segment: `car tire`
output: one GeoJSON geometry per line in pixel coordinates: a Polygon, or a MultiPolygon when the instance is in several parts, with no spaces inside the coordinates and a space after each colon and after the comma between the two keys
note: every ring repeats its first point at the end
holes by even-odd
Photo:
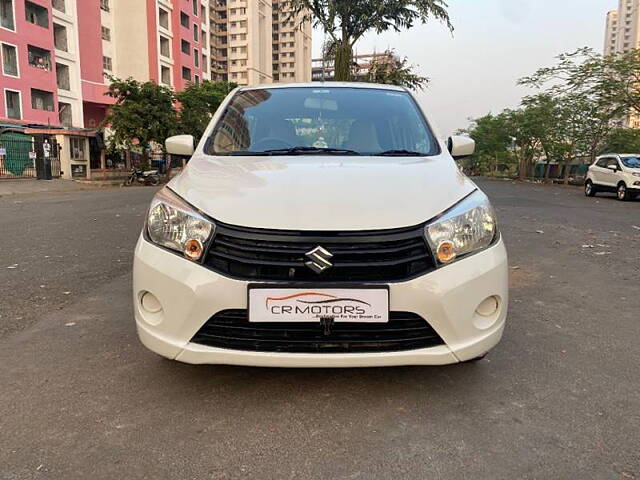
{"type": "Polygon", "coordinates": [[[593,197],[596,195],[597,191],[595,186],[590,179],[585,184],[585,195],[588,197],[593,197]]]}
{"type": "Polygon", "coordinates": [[[618,185],[617,190],[617,196],[618,200],[622,201],[626,201],[630,199],[630,194],[625,183],[621,181],[618,185]]]}

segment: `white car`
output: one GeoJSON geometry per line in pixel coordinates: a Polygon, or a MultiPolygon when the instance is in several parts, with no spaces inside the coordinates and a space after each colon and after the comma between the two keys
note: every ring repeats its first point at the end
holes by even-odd
{"type": "Polygon", "coordinates": [[[452,364],[480,358],[500,341],[508,312],[508,258],[493,209],[484,193],[458,169],[453,158],[471,155],[475,142],[465,137],[451,137],[447,144],[439,141],[413,95],[403,88],[364,84],[316,83],[242,88],[233,91],[218,110],[196,149],[192,136],[172,137],[165,144],[170,153],[193,156],[186,169],[155,196],[135,252],[133,292],[138,336],[151,351],[180,362],[288,367],[349,367],[452,364]]]}
{"type": "Polygon", "coordinates": [[[640,154],[607,154],[597,158],[593,165],[589,167],[585,183],[585,194],[590,197],[594,196],[599,192],[615,192],[619,200],[624,201],[632,199],[640,194],[640,154]]]}

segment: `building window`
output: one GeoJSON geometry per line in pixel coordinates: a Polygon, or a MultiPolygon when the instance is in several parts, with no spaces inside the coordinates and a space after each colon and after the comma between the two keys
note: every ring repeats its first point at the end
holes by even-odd
{"type": "Polygon", "coordinates": [[[31,100],[32,108],[36,110],[50,111],[54,111],[53,94],[54,93],[36,89],[31,89],[31,100]]]}
{"type": "Polygon", "coordinates": [[[100,0],[100,8],[105,11],[109,12],[110,11],[109,0],[100,0]]]}
{"type": "Polygon", "coordinates": [[[185,40],[182,40],[181,43],[181,49],[182,53],[189,55],[190,55],[191,51],[191,47],[189,42],[185,40]]]}
{"type": "Polygon", "coordinates": [[[171,85],[171,71],[169,67],[165,66],[161,66],[161,82],[166,85],[171,85]]]}
{"type": "Polygon", "coordinates": [[[48,9],[39,5],[26,1],[25,4],[25,13],[26,21],[33,24],[46,28],[48,28],[49,24],[48,17],[48,9]]]}
{"type": "Polygon", "coordinates": [[[206,55],[204,54],[202,54],[202,69],[205,74],[208,70],[208,60],[206,55]]]}
{"type": "Polygon", "coordinates": [[[28,62],[30,66],[38,68],[49,71],[51,70],[51,55],[49,51],[28,44],[28,62]]]}
{"type": "Polygon", "coordinates": [[[167,11],[161,8],[160,7],[158,11],[159,25],[162,27],[168,30],[169,30],[169,15],[167,11]]]}
{"type": "Polygon", "coordinates": [[[16,91],[9,90],[5,90],[5,97],[6,115],[8,118],[20,120],[22,118],[21,113],[21,105],[20,92],[16,91]]]}
{"type": "Polygon", "coordinates": [[[181,12],[180,15],[180,22],[182,26],[182,27],[189,28],[189,16],[183,12],[181,12]]]}
{"type": "Polygon", "coordinates": [[[194,66],[197,68],[199,68],[199,54],[198,49],[194,49],[194,53],[193,51],[194,57],[194,66]]]}
{"type": "Polygon", "coordinates": [[[203,48],[206,48],[207,46],[207,36],[205,31],[203,29],[201,32],[201,43],[203,48]]]}
{"type": "Polygon", "coordinates": [[[160,54],[166,58],[170,58],[171,56],[170,42],[169,38],[165,37],[161,35],[160,38],[160,54]]]}
{"type": "Polygon", "coordinates": [[[86,142],[84,138],[80,137],[70,137],[70,155],[72,160],[86,160],[86,155],[85,150],[86,142]]]}
{"type": "Polygon", "coordinates": [[[17,50],[15,46],[6,44],[2,44],[2,55],[3,73],[8,76],[18,77],[19,75],[18,67],[17,50]]]}
{"type": "Polygon", "coordinates": [[[62,125],[66,127],[73,127],[73,122],[72,109],[71,105],[67,103],[59,102],[58,107],[59,116],[59,120],[62,125]]]}
{"type": "Polygon", "coordinates": [[[109,28],[107,27],[102,26],[101,29],[101,35],[103,40],[107,41],[111,41],[111,32],[109,28]]]}
{"type": "Polygon", "coordinates": [[[182,76],[183,80],[191,81],[191,71],[189,68],[185,67],[183,67],[182,70],[182,76]]]}
{"type": "Polygon", "coordinates": [[[198,10],[198,0],[193,0],[193,14],[197,17],[199,13],[198,10]]]}
{"type": "Polygon", "coordinates": [[[197,75],[195,75],[195,84],[200,84],[200,77],[197,75]]]}
{"type": "Polygon", "coordinates": [[[110,57],[104,56],[103,57],[103,68],[104,70],[109,72],[112,71],[112,60],[110,57]]]}
{"type": "Polygon", "coordinates": [[[53,24],[54,30],[54,44],[56,49],[67,52],[68,50],[67,28],[63,26],[55,23],[53,24]]]}
{"type": "Polygon", "coordinates": [[[52,3],[52,5],[54,9],[63,13],[65,13],[66,9],[65,4],[65,0],[53,0],[52,3]]]}
{"type": "Polygon", "coordinates": [[[13,0],[0,0],[0,26],[6,29],[10,30],[15,31],[14,11],[13,0]]]}
{"type": "Polygon", "coordinates": [[[71,90],[70,85],[70,81],[69,66],[62,64],[56,63],[56,71],[57,87],[60,89],[67,90],[67,91],[71,90]]]}
{"type": "Polygon", "coordinates": [[[196,43],[199,41],[199,28],[197,24],[194,24],[193,27],[193,38],[196,43]]]}

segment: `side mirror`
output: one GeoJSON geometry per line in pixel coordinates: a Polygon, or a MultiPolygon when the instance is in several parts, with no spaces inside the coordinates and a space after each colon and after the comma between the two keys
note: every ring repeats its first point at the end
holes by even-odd
{"type": "Polygon", "coordinates": [[[464,136],[451,136],[448,140],[447,144],[449,152],[455,160],[458,160],[472,155],[475,151],[475,142],[472,138],[464,136]]]}
{"type": "Polygon", "coordinates": [[[608,166],[606,167],[614,172],[616,172],[620,169],[616,166],[612,165],[608,166]]]}
{"type": "Polygon", "coordinates": [[[168,138],[165,142],[165,146],[167,153],[176,155],[180,155],[189,156],[193,154],[195,150],[194,143],[195,145],[195,138],[191,135],[178,135],[168,138]]]}

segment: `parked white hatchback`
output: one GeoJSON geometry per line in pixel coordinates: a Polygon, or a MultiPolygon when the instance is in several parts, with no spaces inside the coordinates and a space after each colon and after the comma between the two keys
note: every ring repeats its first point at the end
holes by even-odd
{"type": "Polygon", "coordinates": [[[166,140],[169,153],[194,155],[186,169],[155,196],[135,252],[134,287],[135,318],[140,339],[153,352],[181,362],[289,367],[347,367],[450,364],[480,358],[500,341],[504,328],[508,301],[508,274],[506,250],[497,227],[495,213],[486,196],[458,168],[453,159],[473,153],[474,141],[464,137],[451,137],[447,145],[437,140],[414,96],[401,87],[333,83],[281,85],[237,89],[224,101],[194,152],[193,137],[181,136],[166,140]]]}
{"type": "Polygon", "coordinates": [[[594,196],[599,192],[614,192],[619,200],[624,201],[632,199],[640,194],[640,154],[607,154],[597,158],[593,165],[589,167],[585,183],[585,194],[590,197],[594,196]]]}

